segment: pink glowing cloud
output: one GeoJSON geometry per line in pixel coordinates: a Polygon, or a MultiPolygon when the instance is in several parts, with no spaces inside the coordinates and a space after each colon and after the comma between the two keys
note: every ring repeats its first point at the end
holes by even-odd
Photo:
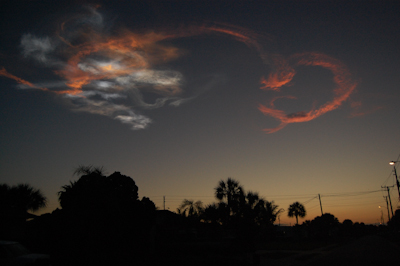
{"type": "Polygon", "coordinates": [[[271,116],[280,121],[280,125],[277,127],[263,130],[268,133],[273,133],[283,128],[288,124],[293,123],[305,122],[310,121],[330,111],[337,109],[343,102],[347,100],[354,91],[357,84],[351,79],[351,75],[346,66],[338,60],[324,54],[318,53],[304,53],[293,55],[287,60],[279,64],[274,72],[270,74],[268,79],[261,82],[264,86],[260,89],[272,89],[278,92],[282,86],[288,84],[292,79],[296,73],[294,69],[297,66],[319,66],[327,69],[331,71],[333,75],[333,80],[337,87],[333,91],[333,99],[323,104],[318,108],[314,108],[309,111],[300,111],[295,113],[287,114],[282,110],[276,109],[272,100],[267,106],[263,105],[259,105],[259,110],[266,115],[271,116]]]}

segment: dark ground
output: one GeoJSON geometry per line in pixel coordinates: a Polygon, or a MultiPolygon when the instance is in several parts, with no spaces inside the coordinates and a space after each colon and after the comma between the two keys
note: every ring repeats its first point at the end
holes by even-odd
{"type": "Polygon", "coordinates": [[[333,244],[310,250],[265,250],[259,250],[255,253],[259,256],[259,263],[254,265],[283,266],[322,266],[338,265],[342,266],[351,265],[399,265],[400,253],[399,241],[395,241],[391,238],[374,235],[370,235],[357,239],[349,240],[341,244],[333,244]]]}

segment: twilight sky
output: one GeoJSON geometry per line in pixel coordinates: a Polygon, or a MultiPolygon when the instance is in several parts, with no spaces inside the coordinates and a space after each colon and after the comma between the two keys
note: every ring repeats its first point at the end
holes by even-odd
{"type": "MultiPolygon", "coordinates": [[[[3,1],[0,8],[0,182],[12,185],[24,182],[42,190],[49,200],[48,208],[37,213],[49,212],[58,207],[57,193],[62,186],[77,178],[71,174],[78,165],[104,166],[108,174],[118,171],[133,178],[138,186],[140,197],[148,196],[162,209],[165,195],[166,207],[174,211],[184,198],[211,203],[214,199],[214,188],[220,179],[235,178],[248,190],[254,191],[285,210],[296,200],[304,203],[310,220],[321,214],[317,194],[321,195],[323,211],[334,214],[339,220],[350,219],[354,222],[377,223],[383,214],[387,222],[387,208],[381,187],[395,184],[389,160],[399,160],[400,146],[399,104],[400,100],[400,22],[395,1],[117,1],[18,1],[14,3],[3,1]]],[[[392,187],[391,196],[394,207],[398,205],[397,187],[392,187]]],[[[281,224],[295,223],[285,213],[280,216],[281,224]]]]}

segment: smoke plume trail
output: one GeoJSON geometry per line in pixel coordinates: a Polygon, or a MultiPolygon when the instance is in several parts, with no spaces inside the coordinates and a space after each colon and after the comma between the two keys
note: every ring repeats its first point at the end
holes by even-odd
{"type": "Polygon", "coordinates": [[[314,119],[330,111],[337,109],[343,102],[347,100],[356,87],[356,83],[351,78],[350,73],[345,65],[338,60],[329,56],[319,53],[303,53],[291,56],[288,60],[281,63],[275,72],[270,74],[268,80],[262,80],[263,87],[260,89],[271,89],[279,91],[282,86],[288,84],[292,79],[296,73],[293,68],[300,65],[309,66],[319,66],[327,69],[332,72],[334,77],[333,80],[336,85],[336,87],[333,92],[333,99],[325,103],[318,108],[307,111],[302,111],[290,114],[286,114],[283,110],[277,110],[274,105],[275,97],[269,104],[269,106],[261,105],[259,106],[259,110],[266,115],[276,118],[281,123],[277,128],[265,129],[265,132],[272,133],[284,128],[288,124],[293,123],[306,122],[314,119]]]}
{"type": "Polygon", "coordinates": [[[42,88],[35,85],[30,82],[9,73],[4,67],[1,67],[0,70],[0,76],[3,76],[14,80],[18,83],[22,85],[22,88],[31,87],[29,88],[39,89],[44,91],[48,91],[48,89],[46,88],[42,88]]]}
{"type": "MultiPolygon", "coordinates": [[[[194,25],[172,30],[164,30],[159,32],[135,33],[126,29],[110,33],[104,26],[104,18],[95,7],[88,7],[85,14],[74,16],[61,24],[59,30],[52,36],[39,36],[29,33],[22,36],[20,46],[24,57],[51,69],[61,79],[56,81],[46,81],[34,84],[11,74],[4,68],[0,68],[0,75],[13,79],[20,84],[19,88],[33,88],[57,94],[70,104],[73,110],[106,116],[131,126],[133,130],[146,128],[153,120],[139,113],[137,109],[151,109],[163,107],[167,104],[175,107],[194,99],[197,95],[191,95],[185,98],[180,96],[184,91],[184,75],[178,71],[156,67],[172,61],[184,55],[179,48],[165,44],[161,41],[207,34],[225,35],[245,44],[250,48],[256,50],[264,64],[270,67],[271,71],[266,78],[261,78],[261,90],[280,92],[283,87],[288,85],[296,74],[295,67],[300,66],[320,66],[333,72],[336,87],[333,93],[333,99],[320,106],[309,111],[301,111],[290,114],[276,108],[274,102],[280,98],[294,98],[290,96],[275,97],[266,105],[260,105],[259,109],[263,114],[276,118],[280,123],[278,127],[264,130],[268,133],[273,133],[292,123],[309,121],[338,108],[355,89],[356,83],[351,80],[350,74],[345,65],[338,60],[320,53],[308,53],[296,54],[288,58],[275,54],[267,54],[258,40],[259,35],[247,29],[226,24],[194,25]],[[146,103],[144,95],[147,91],[158,96],[153,103],[146,103]]],[[[207,90],[216,85],[216,74],[207,84],[207,90]]]]}

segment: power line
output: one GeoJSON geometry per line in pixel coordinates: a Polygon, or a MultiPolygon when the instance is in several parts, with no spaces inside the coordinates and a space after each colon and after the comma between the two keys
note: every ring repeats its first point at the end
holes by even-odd
{"type": "Polygon", "coordinates": [[[318,197],[316,196],[302,203],[304,205],[305,205],[314,199],[315,199],[318,197]]]}
{"type": "MultiPolygon", "coordinates": [[[[322,198],[323,197],[344,197],[361,196],[373,193],[382,192],[385,190],[375,190],[373,191],[364,191],[356,192],[338,193],[320,194],[322,198]]],[[[293,195],[289,196],[290,195],[280,196],[277,195],[273,198],[276,198],[280,200],[289,199],[308,198],[309,200],[306,201],[302,204],[305,204],[319,196],[318,195],[318,194],[305,194],[308,196],[297,195],[293,195]],[[310,196],[308,195],[313,195],[312,199],[308,197],[310,196]]],[[[177,200],[187,198],[216,198],[213,196],[188,196],[168,195],[164,195],[170,199],[168,200],[177,200]]],[[[161,196],[152,195],[147,197],[156,198],[163,198],[165,196],[161,196]]]]}
{"type": "Polygon", "coordinates": [[[337,207],[352,206],[366,206],[370,205],[379,204],[383,202],[381,201],[378,202],[368,203],[361,204],[363,203],[357,204],[340,204],[336,205],[324,204],[324,206],[329,207],[337,207]]]}
{"type": "Polygon", "coordinates": [[[355,192],[341,193],[337,193],[323,194],[320,196],[327,197],[342,197],[357,196],[369,194],[383,191],[381,190],[376,190],[372,191],[367,191],[355,192]]]}
{"type": "MultiPolygon", "coordinates": [[[[371,191],[363,191],[353,192],[339,193],[335,193],[321,194],[321,196],[325,197],[346,196],[356,196],[366,194],[374,193],[382,191],[383,190],[375,190],[371,191]]],[[[287,195],[268,195],[268,197],[291,199],[294,198],[310,198],[310,196],[313,196],[312,200],[317,194],[318,196],[317,192],[312,194],[307,194],[287,195]]],[[[197,195],[193,196],[183,195],[170,195],[166,194],[165,196],[167,197],[171,198],[215,198],[215,196],[201,196],[197,195]]],[[[151,196],[147,196],[154,198],[154,197],[158,197],[162,198],[165,195],[153,195],[151,196]]]]}
{"type": "MultiPolygon", "coordinates": [[[[381,192],[383,196],[383,190],[374,190],[372,191],[362,191],[339,193],[314,194],[282,195],[269,195],[268,198],[273,198],[278,201],[290,200],[307,199],[301,204],[305,205],[311,202],[319,197],[324,198],[324,206],[329,208],[340,207],[365,206],[379,204],[383,205],[381,201],[365,202],[365,196],[366,197],[371,194],[381,192]],[[352,201],[364,201],[364,202],[355,202],[352,204],[340,204],[339,202],[344,200],[348,197],[353,197],[352,201]],[[335,199],[333,204],[329,201],[335,199]],[[358,199],[354,198],[358,196],[358,199]]],[[[196,195],[198,196],[178,195],[170,195],[160,196],[154,195],[149,197],[154,199],[156,205],[165,207],[165,204],[171,204],[172,209],[180,204],[178,203],[187,198],[191,199],[195,198],[199,198],[207,201],[210,199],[215,199],[214,196],[204,196],[196,195]]],[[[309,211],[318,207],[322,208],[322,203],[307,208],[309,211]]]]}
{"type": "Polygon", "coordinates": [[[319,204],[316,204],[316,205],[309,207],[307,207],[307,211],[309,211],[316,208],[320,207],[319,204]]]}

